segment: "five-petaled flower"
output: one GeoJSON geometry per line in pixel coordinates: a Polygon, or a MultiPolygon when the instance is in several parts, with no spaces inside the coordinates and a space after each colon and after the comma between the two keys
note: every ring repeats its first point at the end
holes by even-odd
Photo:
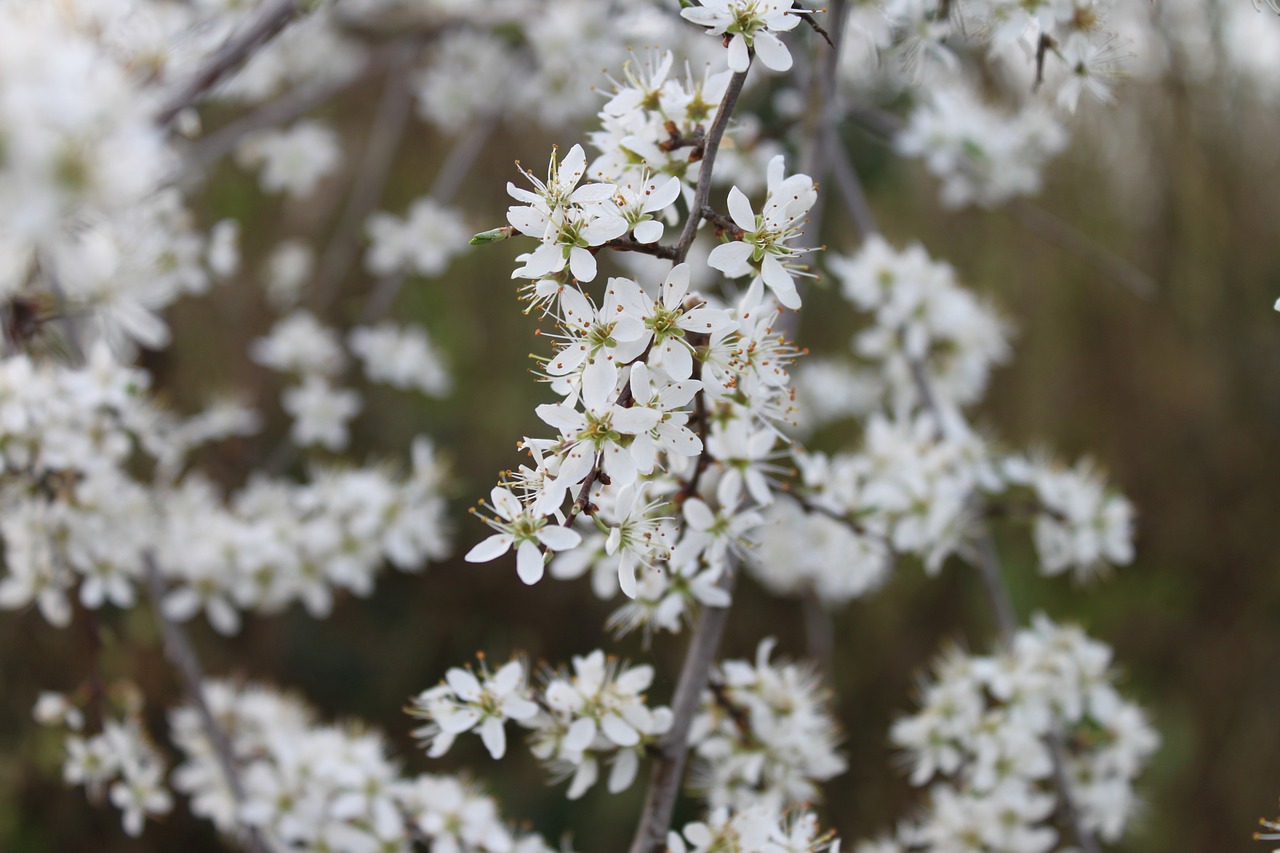
{"type": "Polygon", "coordinates": [[[492,506],[498,517],[484,519],[497,533],[480,542],[469,551],[464,559],[469,562],[487,562],[504,554],[514,546],[517,552],[517,572],[522,581],[531,585],[540,580],[544,571],[544,557],[540,545],[552,551],[561,551],[575,548],[581,540],[580,534],[573,530],[550,522],[552,518],[538,515],[521,503],[510,490],[499,486],[491,491],[492,506]]]}
{"type": "Polygon", "coordinates": [[[745,72],[750,64],[750,52],[753,48],[765,66],[775,71],[787,71],[792,65],[791,53],[775,33],[791,30],[801,22],[801,16],[809,10],[793,9],[791,0],[702,0],[701,6],[682,9],[680,14],[689,21],[708,28],[707,33],[713,35],[728,35],[728,65],[734,72],[745,72]]]}

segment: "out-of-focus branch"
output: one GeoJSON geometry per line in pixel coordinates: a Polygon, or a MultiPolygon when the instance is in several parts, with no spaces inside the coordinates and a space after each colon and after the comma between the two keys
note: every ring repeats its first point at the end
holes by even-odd
{"type": "Polygon", "coordinates": [[[209,62],[163,104],[156,116],[157,124],[168,126],[181,111],[193,105],[207,92],[250,57],[259,47],[272,39],[301,12],[300,0],[276,0],[266,7],[259,16],[242,31],[230,39],[215,54],[209,62]]]}
{"type": "MultiPolygon", "coordinates": [[[[238,771],[230,738],[210,709],[203,687],[204,677],[201,665],[189,638],[181,625],[166,616],[163,610],[165,582],[152,554],[145,554],[143,558],[146,580],[154,612],[161,631],[165,653],[178,672],[183,683],[188,700],[195,709],[205,733],[213,747],[215,757],[237,806],[246,800],[244,785],[238,771]]],[[[253,853],[267,853],[268,847],[255,827],[242,827],[244,846],[253,853]]]]}
{"type": "MultiPolygon", "coordinates": [[[[1152,298],[1158,289],[1152,277],[1055,214],[1025,199],[1013,199],[1003,207],[1017,224],[1068,252],[1075,255],[1140,298],[1152,298]]],[[[864,129],[873,138],[885,144],[891,144],[895,135],[903,129],[905,122],[894,114],[866,105],[858,105],[847,111],[846,116],[864,129]]],[[[853,207],[847,200],[846,205],[857,222],[853,207]]],[[[841,151],[837,142],[831,146],[833,152],[841,151]]]]}
{"type": "MultiPolygon", "coordinates": [[[[427,197],[438,204],[446,205],[456,196],[491,136],[496,132],[501,123],[501,115],[490,114],[479,121],[465,134],[457,139],[439,166],[433,183],[427,197]]],[[[366,302],[360,321],[365,324],[375,323],[385,317],[406,280],[406,274],[402,271],[385,276],[378,281],[366,302]]]]}
{"type": "MultiPolygon", "coordinates": [[[[827,8],[826,21],[832,32],[832,36],[819,29],[827,44],[816,43],[809,85],[808,100],[800,143],[799,172],[809,175],[818,185],[824,182],[831,167],[833,154],[828,137],[835,124],[835,118],[839,113],[836,82],[848,0],[831,0],[827,8]]],[[[806,246],[816,246],[821,242],[823,204],[817,204],[809,214],[809,221],[804,238],[806,246]]]]}
{"type": "MultiPolygon", "coordinates": [[[[987,528],[978,539],[976,559],[980,580],[994,615],[1002,644],[1011,649],[1018,622],[1015,607],[1003,578],[994,535],[987,528]]],[[[1076,804],[1066,769],[1066,752],[1061,732],[1055,729],[1047,739],[1054,767],[1054,776],[1064,818],[1071,827],[1081,853],[1100,853],[1098,842],[1091,831],[1085,827],[1076,804]]],[[[959,412],[941,407],[923,364],[918,358],[910,358],[911,373],[924,406],[932,414],[944,436],[955,437],[961,416],[959,412]]],[[[976,517],[983,515],[981,496],[975,492],[968,501],[977,510],[976,517]]]]}
{"type": "Polygon", "coordinates": [[[1098,271],[1117,282],[1141,299],[1152,299],[1157,291],[1157,285],[1152,277],[1119,255],[1096,242],[1072,225],[1048,210],[1021,200],[1013,200],[1004,207],[1014,221],[1026,229],[1064,250],[1075,255],[1098,271]]]}
{"type": "Polygon", "coordinates": [[[864,238],[881,233],[860,179],[840,141],[833,128],[827,135],[826,142],[830,151],[831,171],[847,212],[864,238]]]}
{"type": "Polygon", "coordinates": [[[817,591],[810,586],[803,591],[801,598],[801,608],[805,631],[807,656],[815,662],[824,676],[828,679],[833,675],[835,659],[835,634],[831,616],[817,591]]]}
{"type": "Polygon", "coordinates": [[[240,118],[199,139],[191,145],[183,159],[184,171],[201,171],[231,152],[244,137],[256,131],[285,125],[305,115],[328,101],[346,89],[385,68],[388,60],[388,52],[377,52],[371,56],[360,73],[350,78],[313,81],[295,88],[240,118]]]}
{"type": "Polygon", "coordinates": [[[313,288],[313,303],[319,308],[326,306],[335,298],[358,253],[361,227],[380,200],[394,164],[394,156],[404,132],[412,102],[412,91],[408,70],[418,50],[417,42],[407,41],[395,46],[388,67],[387,79],[361,163],[346,204],[319,264],[313,288]]]}

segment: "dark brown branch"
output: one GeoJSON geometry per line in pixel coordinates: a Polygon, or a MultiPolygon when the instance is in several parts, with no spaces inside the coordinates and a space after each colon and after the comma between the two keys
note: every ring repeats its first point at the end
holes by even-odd
{"type": "Polygon", "coordinates": [[[1050,35],[1042,33],[1039,38],[1036,53],[1036,73],[1032,88],[1033,93],[1037,92],[1044,83],[1044,74],[1045,62],[1048,51],[1056,46],[1056,42],[1050,35]]]}
{"type": "Polygon", "coordinates": [[[826,41],[832,48],[836,48],[836,44],[829,33],[818,23],[811,13],[805,12],[797,16],[806,23],[826,41]]]}
{"type": "Polygon", "coordinates": [[[251,56],[255,50],[272,39],[300,13],[300,0],[276,0],[265,8],[261,15],[240,33],[225,43],[206,66],[199,71],[164,104],[156,116],[156,122],[162,126],[168,126],[180,112],[196,103],[199,99],[251,56]]]}
{"type": "Polygon", "coordinates": [[[649,244],[640,243],[629,234],[607,242],[596,248],[596,252],[602,249],[610,249],[623,252],[631,252],[650,255],[656,257],[669,260],[675,260],[676,254],[676,248],[655,243],[649,244]]]}
{"type": "Polygon", "coordinates": [[[668,121],[664,124],[664,128],[668,133],[668,139],[658,143],[659,150],[669,153],[684,147],[690,147],[694,150],[689,155],[689,162],[696,162],[702,159],[705,150],[706,138],[705,128],[700,124],[695,127],[693,133],[687,136],[682,133],[674,121],[668,121]]]}
{"type": "Polygon", "coordinates": [[[724,95],[706,142],[694,199],[691,205],[689,215],[676,246],[675,263],[684,261],[695,237],[704,206],[708,204],[711,188],[711,178],[717,153],[731,114],[741,93],[747,75],[746,71],[734,73],[724,95]]]}
{"type": "Polygon", "coordinates": [[[702,218],[716,227],[718,231],[729,233],[733,239],[741,239],[745,232],[729,217],[721,214],[708,205],[703,205],[701,212],[702,218]]]}

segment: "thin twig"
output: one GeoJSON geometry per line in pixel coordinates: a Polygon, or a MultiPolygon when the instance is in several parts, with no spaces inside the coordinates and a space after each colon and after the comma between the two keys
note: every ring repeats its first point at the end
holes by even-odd
{"type": "Polygon", "coordinates": [[[827,135],[827,144],[831,153],[831,172],[848,213],[864,239],[873,235],[879,234],[880,230],[860,179],[840,141],[838,134],[830,128],[827,135]]]}
{"type": "Polygon", "coordinates": [[[717,153],[731,114],[740,95],[747,76],[747,71],[733,73],[706,141],[694,199],[690,207],[689,215],[676,246],[674,262],[678,264],[684,261],[695,237],[704,206],[708,204],[711,188],[711,178],[717,153]]]}
{"type": "Polygon", "coordinates": [[[162,126],[168,126],[180,112],[193,105],[207,92],[251,56],[254,51],[273,38],[300,13],[299,0],[277,0],[268,6],[256,20],[222,46],[207,65],[199,71],[170,98],[166,101],[156,116],[156,122],[162,126]]]}
{"type": "Polygon", "coordinates": [[[806,23],[830,45],[835,48],[835,42],[830,34],[818,23],[811,13],[805,12],[797,16],[806,23]]]}
{"type": "Polygon", "coordinates": [[[1021,200],[1015,200],[1006,205],[1006,210],[1016,223],[1062,249],[1074,254],[1098,271],[1118,282],[1139,298],[1150,299],[1156,295],[1157,285],[1153,278],[1119,255],[1087,236],[1074,226],[1048,210],[1021,200]]]}
{"type": "Polygon", "coordinates": [[[644,254],[663,259],[674,260],[676,251],[674,247],[662,245],[657,243],[641,243],[635,240],[633,236],[629,234],[609,241],[596,248],[597,250],[610,249],[617,251],[644,254]]]}
{"type": "MultiPolygon", "coordinates": [[[[826,141],[829,129],[834,129],[839,111],[836,81],[847,0],[832,0],[827,11],[827,20],[834,32],[834,38],[808,17],[808,22],[826,41],[829,48],[815,41],[810,68],[807,102],[799,143],[798,173],[808,175],[819,188],[825,183],[832,166],[833,151],[826,141]]],[[[827,193],[820,193],[816,202],[808,213],[804,233],[799,236],[797,248],[811,250],[820,247],[827,193]]],[[[777,327],[779,332],[794,336],[798,333],[799,317],[794,311],[778,317],[777,327]]],[[[798,293],[803,296],[808,287],[806,277],[797,282],[798,293]]]]}
{"type": "Polygon", "coordinates": [[[729,232],[734,239],[741,239],[745,232],[729,217],[716,211],[709,205],[702,206],[702,218],[714,226],[720,231],[729,232]]]}
{"type": "MultiPolygon", "coordinates": [[[[670,824],[688,753],[688,734],[702,691],[708,684],[710,670],[716,656],[728,620],[729,608],[703,607],[688,648],[672,703],[673,722],[662,743],[660,753],[651,773],[649,786],[636,834],[628,853],[658,853],[665,849],[665,840],[670,824]]],[[[732,596],[737,573],[732,561],[726,566],[718,586],[732,596]]]]}
{"type": "MultiPolygon", "coordinates": [[[[1103,246],[1060,217],[1042,207],[1024,199],[1013,199],[1003,207],[1017,224],[1068,252],[1075,255],[1140,298],[1152,298],[1158,289],[1152,277],[1117,254],[1103,246]]],[[[847,111],[847,116],[869,133],[872,138],[889,145],[906,124],[899,116],[871,106],[859,105],[847,111]]]]}
{"type": "MultiPolygon", "coordinates": [[[[212,713],[204,691],[204,675],[198,657],[182,625],[166,616],[162,606],[165,593],[165,583],[153,556],[148,553],[143,556],[147,584],[155,615],[161,630],[165,652],[182,679],[188,700],[194,708],[206,735],[213,747],[214,755],[237,806],[245,803],[246,795],[243,783],[238,771],[230,737],[212,713]]],[[[242,826],[246,847],[253,853],[266,853],[267,847],[257,828],[242,826]]]]}

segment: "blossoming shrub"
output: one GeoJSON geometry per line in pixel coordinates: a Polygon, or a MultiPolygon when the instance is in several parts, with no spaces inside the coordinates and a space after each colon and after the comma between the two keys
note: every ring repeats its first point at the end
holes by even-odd
{"type": "Polygon", "coordinates": [[[688,636],[678,673],[585,647],[567,663],[532,663],[509,648],[488,648],[475,665],[444,667],[436,686],[404,685],[426,759],[440,759],[471,732],[493,760],[512,761],[511,728],[573,801],[598,784],[615,796],[648,777],[632,851],[797,851],[838,850],[821,788],[847,768],[827,677],[857,661],[777,659],[765,625],[754,661],[720,660],[720,638],[746,576],[780,599],[805,598],[816,637],[831,612],[873,595],[898,573],[967,563],[988,594],[1000,633],[990,657],[946,656],[915,715],[892,727],[916,785],[933,783],[909,818],[862,850],[1085,851],[1122,837],[1137,799],[1133,786],[1158,741],[1143,712],[1114,688],[1107,646],[1040,617],[1026,630],[1009,602],[991,530],[1006,519],[1025,525],[1043,573],[1088,581],[1132,559],[1133,509],[1087,461],[1065,469],[1044,452],[1011,450],[969,422],[994,368],[1011,358],[1008,320],[919,245],[897,248],[853,202],[861,234],[820,228],[828,177],[858,187],[837,132],[856,94],[872,114],[905,97],[911,116],[886,119],[898,151],[925,158],[949,205],[996,205],[1039,188],[1041,167],[1068,143],[1067,120],[1083,96],[1110,101],[1113,33],[1094,4],[875,4],[820,12],[773,0],[560,2],[545,10],[523,0],[210,4],[0,1],[0,278],[6,350],[0,365],[4,564],[0,605],[50,631],[78,624],[91,639],[81,686],[41,696],[34,715],[61,737],[63,779],[116,808],[131,837],[180,808],[212,824],[226,844],[252,850],[552,850],[538,815],[507,816],[471,777],[407,770],[381,734],[360,724],[324,722],[304,699],[246,677],[206,677],[185,626],[201,617],[223,636],[297,605],[319,620],[369,594],[386,567],[414,573],[458,550],[471,564],[497,561],[527,586],[584,577],[611,609],[599,647],[638,632],[641,651],[688,636]],[[393,315],[406,280],[500,292],[501,282],[452,278],[472,228],[454,202],[477,149],[500,121],[572,133],[537,174],[528,169],[471,244],[517,246],[510,286],[539,326],[533,378],[546,388],[532,432],[474,512],[486,526],[449,522],[450,474],[429,434],[367,456],[357,434],[382,386],[437,399],[455,387],[437,331],[393,315]],[[270,373],[271,393],[179,412],[164,399],[185,380],[148,369],[176,336],[165,311],[232,278],[255,280],[274,319],[237,357],[270,373]],[[352,174],[333,226],[260,241],[251,219],[203,222],[202,208],[219,183],[201,174],[224,157],[302,210],[352,174]],[[393,154],[411,112],[459,135],[430,192],[384,211],[393,154]],[[115,612],[149,609],[186,696],[147,696],[126,667],[104,677],[101,622],[108,619],[126,645],[154,640],[115,612]],[[830,282],[860,319],[846,354],[805,366],[795,324],[817,282],[830,282]],[[322,104],[375,73],[387,81],[358,159],[322,104]],[[984,76],[1030,74],[1050,92],[1000,111],[982,105],[984,76]],[[265,430],[273,438],[226,471],[207,461],[213,449],[265,430]],[[842,65],[857,44],[883,56],[874,74],[842,65]],[[841,440],[823,447],[806,439],[835,423],[841,440]],[[658,47],[627,56],[637,38],[658,47]]]}

